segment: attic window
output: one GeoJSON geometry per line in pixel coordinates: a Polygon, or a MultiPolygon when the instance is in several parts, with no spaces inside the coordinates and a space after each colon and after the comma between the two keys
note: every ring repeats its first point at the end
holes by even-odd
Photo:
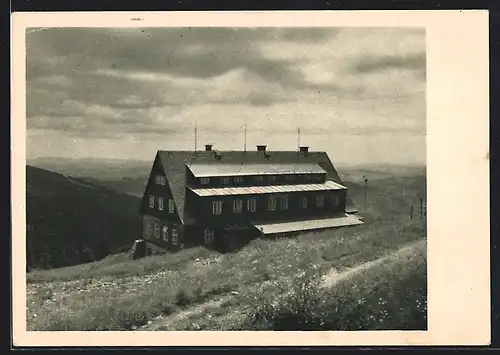
{"type": "Polygon", "coordinates": [[[203,185],[208,185],[210,180],[208,177],[203,177],[201,178],[200,179],[200,183],[203,185]]]}
{"type": "Polygon", "coordinates": [[[163,197],[159,197],[158,200],[158,209],[161,211],[163,211],[164,207],[164,199],[163,197]]]}
{"type": "Polygon", "coordinates": [[[160,185],[164,185],[166,184],[166,180],[165,176],[157,175],[156,174],[155,182],[156,180],[156,184],[160,185]]]}
{"type": "Polygon", "coordinates": [[[149,206],[150,208],[154,208],[155,202],[155,197],[153,195],[149,195],[149,206]]]}
{"type": "Polygon", "coordinates": [[[169,199],[168,202],[168,212],[170,213],[174,213],[174,201],[171,199],[169,199]]]}

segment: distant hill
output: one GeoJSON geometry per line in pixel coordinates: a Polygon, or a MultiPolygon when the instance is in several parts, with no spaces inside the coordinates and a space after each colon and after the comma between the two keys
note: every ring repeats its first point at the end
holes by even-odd
{"type": "Polygon", "coordinates": [[[100,179],[120,179],[124,177],[131,178],[147,178],[149,174],[154,156],[148,161],[129,160],[117,159],[91,158],[61,158],[49,157],[37,158],[28,160],[28,165],[77,177],[92,177],[100,179]]]}
{"type": "Polygon", "coordinates": [[[27,258],[28,268],[51,268],[77,264],[101,259],[105,256],[123,250],[133,242],[140,234],[141,225],[138,213],[139,198],[114,191],[110,188],[103,187],[68,176],[27,165],[26,172],[27,224],[27,258]]]}

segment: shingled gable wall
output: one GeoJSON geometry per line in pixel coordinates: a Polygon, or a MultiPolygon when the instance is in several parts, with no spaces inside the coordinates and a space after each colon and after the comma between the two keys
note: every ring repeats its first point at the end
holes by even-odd
{"type": "Polygon", "coordinates": [[[167,249],[178,249],[184,241],[184,227],[178,213],[179,212],[167,177],[158,154],[157,154],[154,161],[141,203],[140,210],[142,217],[142,237],[147,240],[167,249]],[[156,176],[161,176],[165,177],[165,185],[156,184],[156,176]],[[174,201],[174,213],[169,213],[169,200],[174,201]],[[149,202],[149,196],[154,196],[154,207],[150,209],[149,202]],[[163,210],[159,210],[159,198],[163,197],[163,210]],[[177,236],[177,243],[174,244],[172,238],[175,229],[177,236]],[[159,228],[159,239],[157,231],[159,228]],[[165,226],[168,229],[164,230],[165,226]]]}

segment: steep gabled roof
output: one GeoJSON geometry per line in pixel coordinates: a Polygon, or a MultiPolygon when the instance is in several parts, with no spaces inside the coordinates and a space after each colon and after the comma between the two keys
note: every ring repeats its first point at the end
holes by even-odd
{"type": "MultiPolygon", "coordinates": [[[[183,222],[191,216],[190,211],[185,210],[186,176],[186,165],[197,163],[216,165],[231,164],[290,164],[304,162],[318,164],[327,172],[327,179],[343,185],[341,178],[330,160],[326,152],[311,151],[306,154],[294,151],[270,151],[264,152],[260,151],[217,151],[221,159],[216,159],[215,151],[164,151],[160,150],[158,153],[180,217],[183,222]]],[[[346,212],[351,213],[358,212],[348,195],[346,205],[346,212]]]]}

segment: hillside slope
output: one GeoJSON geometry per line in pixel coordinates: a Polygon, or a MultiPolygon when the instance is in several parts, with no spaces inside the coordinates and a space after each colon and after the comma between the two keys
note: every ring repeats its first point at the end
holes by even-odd
{"type": "MultiPolygon", "coordinates": [[[[57,269],[28,272],[27,277],[28,330],[242,330],[253,329],[260,325],[252,321],[253,315],[263,315],[255,305],[268,305],[294,288],[290,285],[301,285],[296,276],[304,273],[337,276],[361,265],[380,265],[383,270],[377,269],[346,281],[355,283],[362,292],[361,298],[368,301],[358,307],[368,307],[374,311],[360,313],[375,316],[360,323],[359,308],[341,319],[358,320],[349,326],[371,326],[373,320],[386,319],[377,328],[407,329],[416,325],[410,322],[417,314],[418,328],[425,328],[425,311],[420,308],[425,296],[425,256],[426,220],[419,213],[419,198],[426,195],[425,175],[401,176],[371,172],[365,201],[365,190],[358,178],[346,183],[351,189],[354,202],[358,205],[365,224],[346,228],[307,233],[297,237],[278,240],[256,239],[236,253],[222,254],[200,247],[130,261],[125,254],[112,256],[97,262],[57,269]],[[386,256],[414,243],[418,244],[419,253],[410,252],[409,257],[388,265],[386,256]],[[398,292],[398,297],[379,303],[380,297],[391,296],[394,292],[398,292]],[[416,209],[413,218],[409,218],[412,205],[416,209]],[[371,276],[383,271],[387,273],[382,276],[371,276]],[[420,279],[420,286],[414,282],[415,278],[420,279]]],[[[279,326],[274,316],[276,312],[268,312],[265,326],[275,328],[279,326]]],[[[294,309],[296,303],[285,300],[280,310],[294,309]]],[[[335,329],[340,324],[329,324],[330,329],[335,329]]],[[[351,299],[359,294],[345,293],[351,299]]],[[[351,302],[343,305],[350,309],[351,302]]]]}
{"type": "Polygon", "coordinates": [[[27,252],[28,268],[48,268],[66,266],[96,260],[126,247],[140,234],[140,224],[138,212],[139,199],[135,197],[76,180],[61,174],[27,165],[26,176],[27,220],[27,252]]]}

